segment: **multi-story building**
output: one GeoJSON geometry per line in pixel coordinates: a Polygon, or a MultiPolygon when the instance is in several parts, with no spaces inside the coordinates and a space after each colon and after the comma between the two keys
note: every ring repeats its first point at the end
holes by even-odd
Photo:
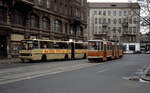
{"type": "Polygon", "coordinates": [[[149,33],[144,33],[146,34],[140,34],[140,43],[141,51],[147,52],[145,51],[150,51],[150,42],[149,33]]]}
{"type": "Polygon", "coordinates": [[[83,41],[84,39],[83,35],[86,28],[87,22],[87,17],[86,13],[87,13],[86,9],[87,5],[87,0],[0,0],[0,58],[3,57],[9,57],[13,56],[18,55],[18,51],[21,44],[20,40],[27,39],[44,39],[63,40],[67,40],[72,39],[78,41],[83,41]]]}
{"type": "Polygon", "coordinates": [[[126,52],[128,52],[139,51],[140,49],[140,42],[139,38],[140,30],[140,16],[139,18],[140,12],[140,7],[138,3],[89,3],[89,23],[88,21],[89,27],[88,26],[89,32],[88,40],[89,39],[101,39],[117,41],[121,42],[124,44],[126,52]]]}

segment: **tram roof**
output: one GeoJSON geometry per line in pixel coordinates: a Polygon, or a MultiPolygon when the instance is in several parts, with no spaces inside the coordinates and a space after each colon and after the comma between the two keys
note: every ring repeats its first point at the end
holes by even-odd
{"type": "MultiPolygon", "coordinates": [[[[88,40],[89,42],[92,41],[90,42],[94,41],[101,42],[103,41],[104,43],[104,40],[88,40]]],[[[106,42],[106,41],[105,40],[105,42],[106,42]]]]}
{"type": "MultiPolygon", "coordinates": [[[[23,39],[26,40],[38,41],[42,41],[53,42],[63,42],[70,43],[68,42],[72,43],[70,42],[79,43],[89,43],[87,42],[80,42],[82,41],[76,42],[73,41],[69,42],[71,41],[67,41],[55,40],[49,40],[37,39],[23,39]]],[[[23,41],[23,40],[22,39],[22,41],[23,41]]]]}

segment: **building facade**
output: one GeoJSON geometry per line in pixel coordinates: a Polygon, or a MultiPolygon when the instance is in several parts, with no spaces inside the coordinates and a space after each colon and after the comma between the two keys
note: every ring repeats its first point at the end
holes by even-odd
{"type": "Polygon", "coordinates": [[[140,43],[141,51],[146,52],[146,51],[150,51],[150,42],[149,33],[144,33],[146,34],[141,34],[140,37],[140,43]]]}
{"type": "Polygon", "coordinates": [[[89,33],[88,39],[100,39],[109,40],[118,41],[123,43],[126,51],[127,52],[139,51],[140,42],[139,38],[140,30],[140,16],[139,18],[140,12],[140,7],[138,3],[89,3],[89,25],[88,29],[89,33]]]}
{"type": "Polygon", "coordinates": [[[0,58],[17,56],[21,43],[20,41],[24,39],[37,39],[66,40],[72,39],[78,41],[84,41],[84,32],[86,28],[87,24],[87,0],[0,0],[0,58]]]}

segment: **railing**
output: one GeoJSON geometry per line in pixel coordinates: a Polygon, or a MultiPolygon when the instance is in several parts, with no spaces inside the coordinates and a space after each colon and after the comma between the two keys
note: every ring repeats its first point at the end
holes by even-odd
{"type": "Polygon", "coordinates": [[[128,22],[125,22],[123,23],[122,24],[123,27],[128,27],[128,22]]]}
{"type": "Polygon", "coordinates": [[[102,25],[103,27],[107,27],[108,25],[108,23],[103,23],[102,25]]]}

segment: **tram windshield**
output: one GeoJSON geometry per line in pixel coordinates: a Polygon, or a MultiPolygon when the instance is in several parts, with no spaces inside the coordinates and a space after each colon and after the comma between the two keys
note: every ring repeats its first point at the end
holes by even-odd
{"type": "Polygon", "coordinates": [[[32,40],[23,40],[22,43],[22,45],[21,49],[24,50],[30,50],[36,48],[38,48],[38,41],[32,40]]]}
{"type": "Polygon", "coordinates": [[[98,50],[99,48],[99,43],[98,42],[94,42],[94,40],[92,43],[92,41],[87,44],[89,44],[88,47],[89,45],[88,49],[91,50],[98,50]]]}

